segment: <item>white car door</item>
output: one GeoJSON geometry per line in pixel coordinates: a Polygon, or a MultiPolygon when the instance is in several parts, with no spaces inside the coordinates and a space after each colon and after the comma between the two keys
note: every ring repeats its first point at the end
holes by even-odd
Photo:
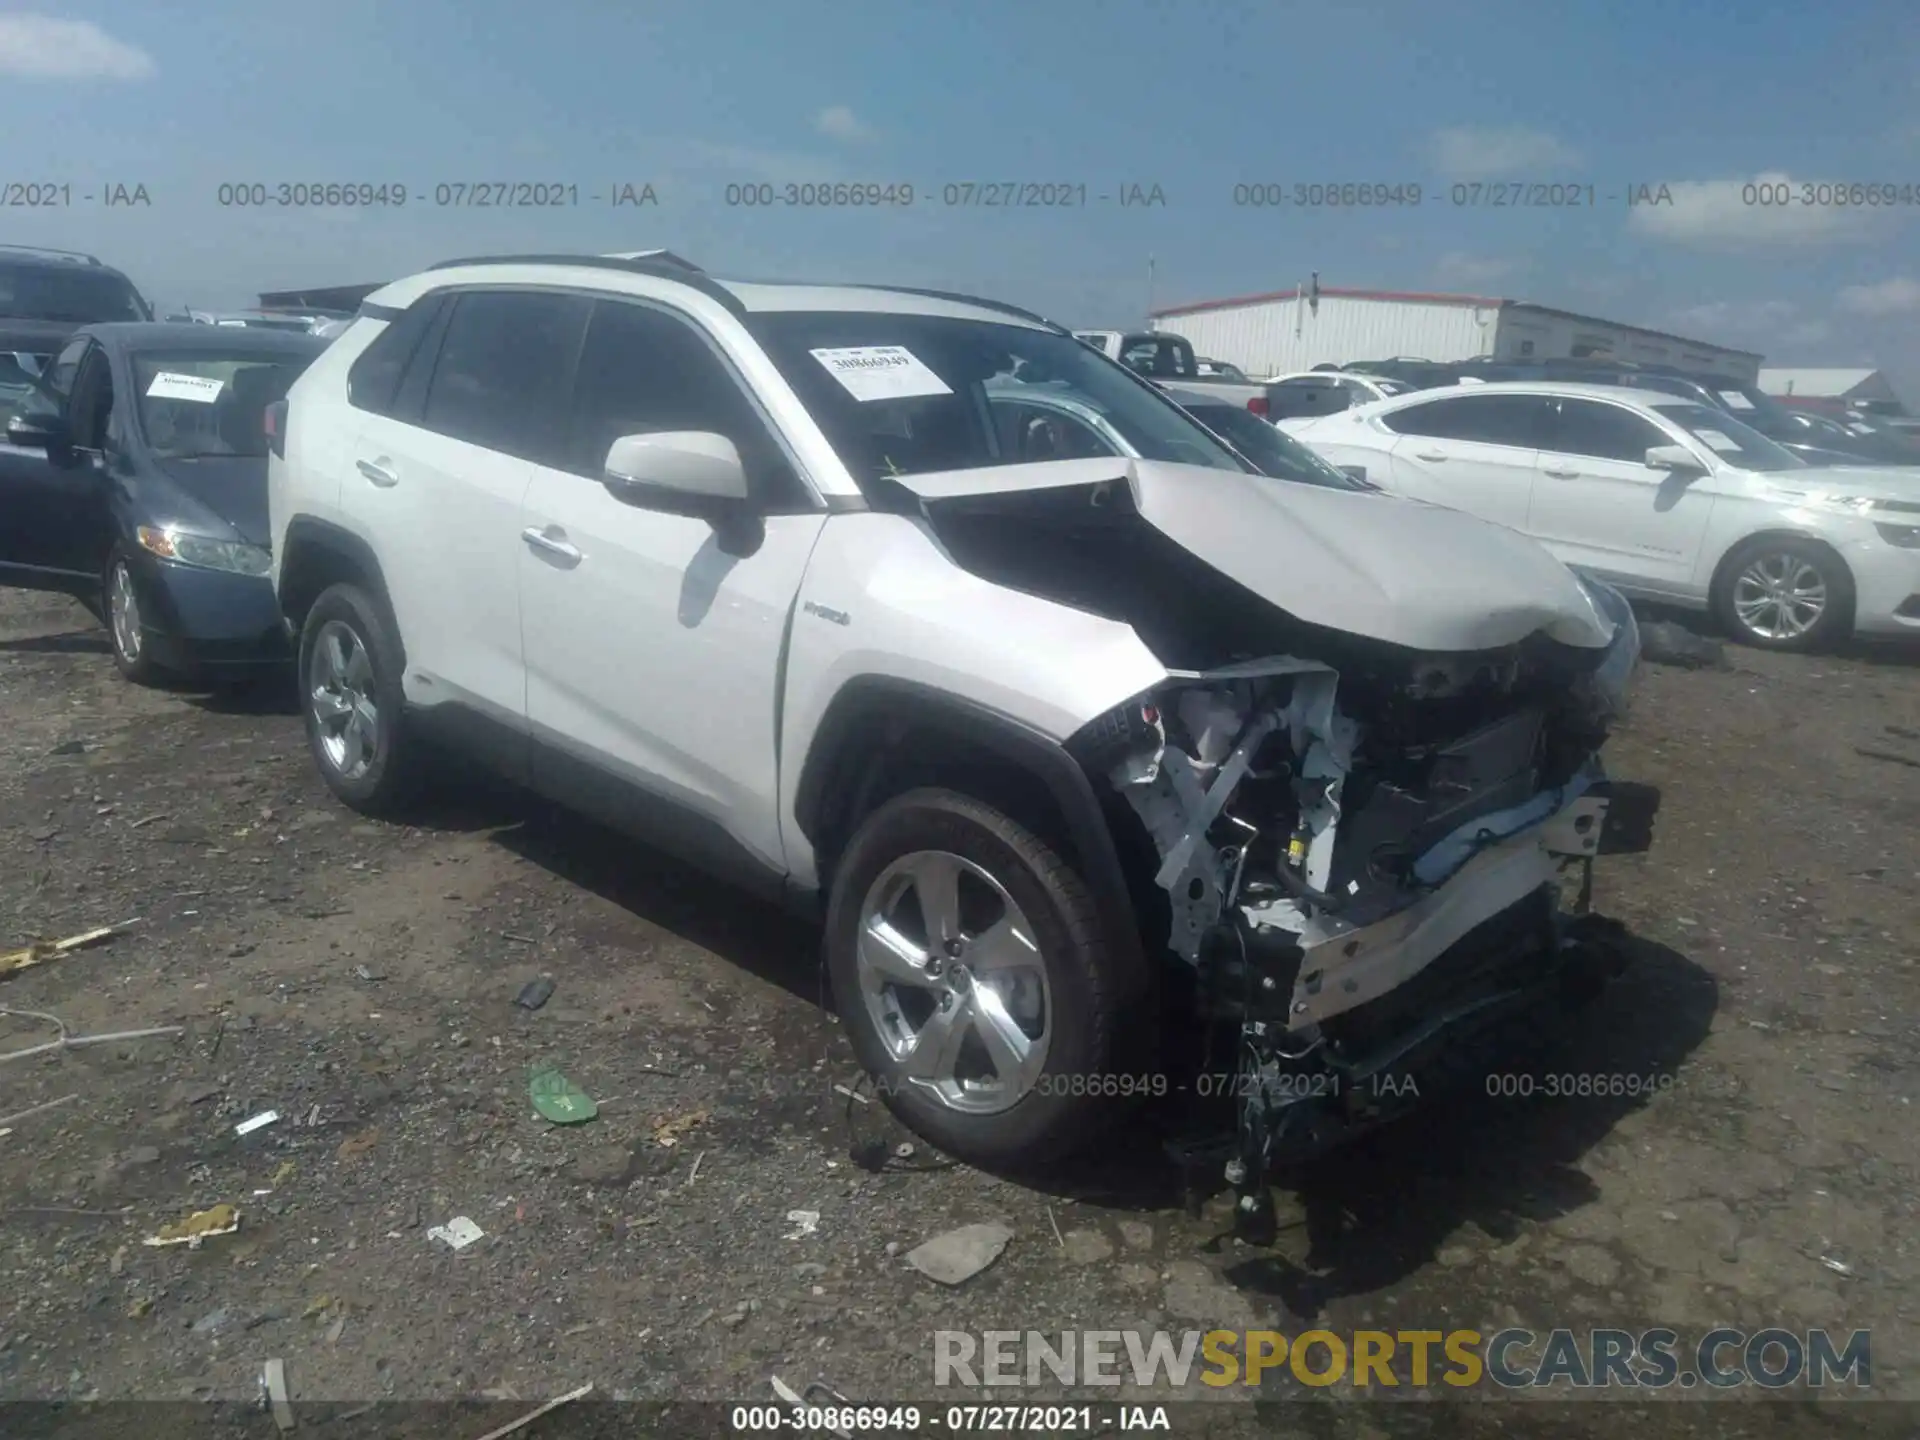
{"type": "Polygon", "coordinates": [[[536,454],[550,453],[563,418],[562,395],[591,302],[569,296],[527,291],[479,290],[453,295],[411,357],[401,357],[405,371],[383,412],[363,414],[341,505],[363,535],[377,537],[380,561],[408,663],[404,682],[409,702],[429,707],[451,702],[514,732],[525,732],[525,675],[517,578],[521,558],[520,517],[536,454]]]}
{"type": "Polygon", "coordinates": [[[1546,399],[1531,394],[1445,394],[1389,410],[1381,417],[1387,428],[1401,437],[1392,444],[1389,474],[1368,477],[1404,494],[1471,513],[1524,532],[1529,529],[1529,512],[1535,480],[1538,432],[1546,411],[1546,399]]]}
{"type": "Polygon", "coordinates": [[[1567,396],[1555,399],[1539,456],[1530,530],[1565,562],[1589,568],[1637,593],[1693,599],[1701,593],[1693,579],[1699,552],[1715,502],[1706,473],[1676,473],[1647,467],[1644,457],[1650,448],[1681,444],[1681,439],[1626,404],[1567,396]]]}
{"type": "Polygon", "coordinates": [[[535,467],[520,522],[519,563],[535,786],[627,829],[656,833],[679,852],[699,847],[720,863],[751,858],[761,873],[786,871],[778,820],[777,715],[786,629],[810,555],[825,520],[779,438],[713,339],[686,316],[650,302],[604,299],[597,303],[582,347],[563,464],[535,467]],[[742,454],[755,506],[735,525],[642,508],[615,498],[601,481],[607,449],[619,435],[668,431],[711,431],[728,436],[742,454]]]}

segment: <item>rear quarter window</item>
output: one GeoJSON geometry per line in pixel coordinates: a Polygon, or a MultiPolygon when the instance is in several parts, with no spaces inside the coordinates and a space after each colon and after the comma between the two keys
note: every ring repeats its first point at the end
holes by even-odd
{"type": "Polygon", "coordinates": [[[447,298],[445,292],[434,292],[417,300],[383,330],[349,368],[347,384],[348,402],[355,408],[383,415],[392,415],[402,381],[447,298]]]}

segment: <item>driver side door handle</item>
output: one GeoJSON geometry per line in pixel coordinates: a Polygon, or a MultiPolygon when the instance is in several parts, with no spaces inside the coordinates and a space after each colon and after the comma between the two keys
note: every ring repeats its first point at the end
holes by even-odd
{"type": "Polygon", "coordinates": [[[528,527],[522,531],[522,539],[530,548],[571,564],[577,564],[583,557],[583,552],[563,538],[564,533],[555,527],[528,527]]]}
{"type": "Polygon", "coordinates": [[[1450,458],[1445,452],[1422,451],[1415,454],[1415,458],[1427,462],[1443,462],[1450,458]]]}
{"type": "Polygon", "coordinates": [[[357,463],[358,472],[367,480],[379,488],[391,488],[397,484],[397,477],[392,470],[382,463],[360,459],[357,463]]]}
{"type": "Polygon", "coordinates": [[[1578,478],[1580,473],[1577,469],[1543,467],[1541,473],[1552,478],[1566,480],[1578,478]]]}

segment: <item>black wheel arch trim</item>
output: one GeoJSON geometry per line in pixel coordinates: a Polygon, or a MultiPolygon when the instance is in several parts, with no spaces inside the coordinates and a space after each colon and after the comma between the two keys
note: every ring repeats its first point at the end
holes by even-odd
{"type": "MultiPolygon", "coordinates": [[[[336,524],[305,514],[292,517],[282,540],[276,598],[290,631],[297,637],[299,623],[304,617],[304,610],[334,579],[314,587],[299,599],[304,603],[290,604],[289,580],[303,575],[308,556],[318,552],[351,569],[391,609],[391,602],[380,561],[370,544],[360,536],[336,524]]],[[[404,654],[404,644],[396,632],[395,639],[404,654]]]]}
{"type": "MultiPolygon", "coordinates": [[[[875,747],[849,741],[878,725],[881,731],[932,730],[994,754],[1041,781],[1065,821],[1074,860],[1106,916],[1107,940],[1125,971],[1144,978],[1147,970],[1137,914],[1105,812],[1085,770],[1060,742],[1018,719],[972,699],[916,682],[885,676],[860,676],[846,682],[830,702],[817,726],[796,787],[795,815],[800,831],[816,849],[846,840],[844,817],[864,811],[873,775],[875,747]]],[[[822,890],[832,882],[822,866],[822,890]]]]}

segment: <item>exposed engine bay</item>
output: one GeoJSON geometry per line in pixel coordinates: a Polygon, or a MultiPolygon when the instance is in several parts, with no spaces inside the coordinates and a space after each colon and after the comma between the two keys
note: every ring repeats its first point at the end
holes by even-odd
{"type": "Polygon", "coordinates": [[[1200,1018],[1240,1026],[1231,1092],[1238,1102],[1237,1146],[1226,1170],[1256,1218],[1266,1201],[1265,1172],[1292,1151],[1318,1149],[1327,1127],[1367,1120],[1365,1100],[1415,1084],[1393,1078],[1421,1044],[1472,1012],[1491,1012],[1559,973],[1575,951],[1597,960],[1585,900],[1563,913],[1556,876],[1563,865],[1592,866],[1610,803],[1597,753],[1611,717],[1593,656],[1550,653],[1563,647],[1520,646],[1493,654],[1400,657],[1400,663],[1344,672],[1318,660],[1279,657],[1176,678],[1091,725],[1075,742],[1080,760],[1124,797],[1159,854],[1153,883],[1167,895],[1167,948],[1193,972],[1200,1018]]]}
{"type": "Polygon", "coordinates": [[[1103,778],[1145,838],[1151,890],[1162,896],[1167,962],[1190,978],[1198,1019],[1236,1034],[1233,1062],[1213,1066],[1215,1093],[1232,1097],[1237,1117],[1224,1168],[1248,1233],[1270,1222],[1269,1168],[1394,1113],[1403,1075],[1473,1064],[1471,1038],[1547,996],[1593,992],[1623,961],[1613,928],[1588,912],[1592,860],[1603,851],[1648,848],[1651,795],[1639,791],[1620,809],[1597,755],[1625,702],[1640,643],[1625,599],[1530,548],[1486,584],[1507,598],[1481,600],[1443,560],[1409,547],[1407,569],[1427,568],[1434,609],[1409,619],[1396,574],[1380,573],[1351,607],[1376,629],[1357,633],[1294,613],[1294,596],[1324,615],[1341,607],[1300,578],[1350,525],[1371,525],[1367,496],[1288,497],[1269,563],[1240,543],[1215,563],[1157,475],[1138,466],[1126,486],[1069,485],[1003,494],[953,495],[927,507],[935,532],[958,564],[1001,584],[1126,622],[1168,670],[1166,680],[1087,724],[1067,744],[1089,776],[1103,778]],[[1421,636],[1504,637],[1492,647],[1433,650],[1387,638],[1388,625],[1421,636]],[[1560,895],[1564,870],[1579,870],[1579,894],[1569,908],[1560,895]],[[1536,555],[1553,569],[1541,579],[1516,573],[1536,555]],[[1342,523],[1302,536],[1325,515],[1342,523]]]}

